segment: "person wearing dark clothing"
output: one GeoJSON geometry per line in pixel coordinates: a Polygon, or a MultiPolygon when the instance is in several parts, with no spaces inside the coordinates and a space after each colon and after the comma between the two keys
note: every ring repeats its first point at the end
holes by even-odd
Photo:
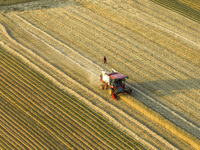
{"type": "Polygon", "coordinates": [[[106,57],[104,55],[104,65],[106,62],[106,57]]]}

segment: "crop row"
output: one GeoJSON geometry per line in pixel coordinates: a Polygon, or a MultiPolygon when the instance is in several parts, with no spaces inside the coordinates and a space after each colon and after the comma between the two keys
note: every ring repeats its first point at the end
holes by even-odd
{"type": "MultiPolygon", "coordinates": [[[[139,54],[135,54],[142,58],[146,60],[144,64],[139,64],[142,62],[133,62],[139,67],[141,71],[138,71],[142,73],[137,76],[140,77],[145,74],[148,75],[147,72],[152,74],[153,76],[157,76],[159,80],[163,80],[163,76],[160,76],[165,72],[166,68],[168,71],[168,75],[170,78],[174,78],[174,77],[178,78],[181,76],[187,76],[190,74],[186,69],[182,70],[177,70],[174,66],[175,62],[171,62],[170,60],[166,62],[167,59],[165,59],[165,63],[162,58],[157,57],[153,52],[151,55],[152,56],[144,57],[146,52],[147,53],[149,52],[145,50],[144,55],[141,50],[139,54]],[[156,61],[157,66],[155,66],[152,62],[152,60],[156,61]],[[158,67],[160,68],[159,73],[158,71],[158,67]],[[142,72],[146,71],[146,73],[142,72]],[[148,70],[147,68],[148,65],[148,70]]],[[[74,23],[73,27],[78,26],[73,31],[77,30],[77,38],[78,37],[84,39],[88,39],[90,42],[93,41],[92,43],[98,47],[103,43],[99,43],[100,42],[97,38],[94,42],[95,36],[91,37],[92,36],[92,32],[94,33],[97,31],[91,31],[95,29],[88,28],[89,30],[87,30],[87,28],[87,23],[85,26],[82,21],[83,20],[77,20],[79,21],[78,25],[76,22],[76,24],[74,23]],[[81,32],[81,29],[81,28],[85,27],[84,28],[83,32],[81,32]],[[84,33],[84,29],[88,31],[86,32],[88,33],[84,33]],[[89,32],[91,36],[87,36],[88,34],[89,32]],[[83,25],[79,26],[80,22],[83,25]],[[83,34],[78,34],[80,32],[83,34]]],[[[178,89],[183,86],[187,86],[188,85],[184,85],[184,81],[182,84],[181,82],[169,81],[168,86],[170,90],[170,88],[175,89],[175,87],[178,89]]],[[[127,58],[127,62],[128,62],[133,58],[128,58],[129,56],[127,51],[127,55],[125,55],[119,51],[115,52],[118,53],[118,57],[122,56],[123,60],[127,58]]],[[[67,27],[67,26],[64,22],[58,21],[55,20],[55,22],[67,30],[71,30],[70,29],[72,26],[67,27]]],[[[187,100],[193,99],[198,96],[196,93],[191,93],[186,96],[187,98],[188,96],[187,100]]],[[[108,49],[107,53],[111,53],[112,50],[117,49],[113,43],[112,48],[110,48],[107,44],[108,49]]],[[[135,70],[133,65],[128,63],[126,65],[133,70],[135,70]]],[[[77,21],[74,14],[69,13],[68,11],[70,17],[77,21]]],[[[189,103],[194,107],[196,106],[193,100],[189,103]]],[[[47,15],[51,15],[50,11],[48,14],[44,12],[44,16],[50,17],[47,15]]],[[[33,18],[38,22],[40,21],[36,19],[38,17],[36,16],[33,18]]],[[[125,46],[121,48],[123,49],[130,49],[125,46]]],[[[166,88],[166,84],[165,87],[160,87],[162,90],[162,88],[166,88]]],[[[58,13],[54,12],[54,16],[58,13]]],[[[58,36],[62,37],[62,33],[58,36]]],[[[193,84],[195,89],[195,81],[193,84]]],[[[109,37],[108,36],[106,37],[105,35],[105,39],[109,37]]],[[[103,44],[106,45],[106,41],[103,44]]],[[[168,55],[172,55],[169,53],[168,51],[168,55]]],[[[157,91],[155,90],[152,88],[153,91],[157,91]]],[[[49,26],[45,28],[50,28],[49,26]]],[[[187,67],[188,69],[189,70],[191,69],[187,67]]],[[[70,21],[68,18],[68,22],[70,21]]],[[[73,41],[74,43],[75,45],[75,41],[73,41]]],[[[67,12],[66,9],[65,12],[67,12]]],[[[128,46],[131,47],[131,46],[132,45],[128,46]]],[[[186,67],[182,67],[185,68],[187,68],[186,67]]],[[[110,37],[109,40],[111,39],[110,37]]],[[[78,41],[80,40],[75,40],[78,41]]]]}
{"type": "Polygon", "coordinates": [[[194,2],[195,3],[192,3],[188,0],[186,1],[184,0],[183,3],[170,0],[150,0],[152,1],[159,4],[160,5],[170,9],[179,13],[195,21],[200,22],[199,15],[199,8],[198,4],[194,2]],[[196,9],[193,9],[194,8],[196,9]]]}
{"type": "MultiPolygon", "coordinates": [[[[53,87],[40,76],[35,73],[12,58],[6,54],[4,60],[3,65],[4,65],[2,70],[5,75],[3,79],[1,79],[1,89],[3,94],[8,101],[5,103],[10,103],[12,106],[18,108],[16,109],[22,113],[19,114],[26,114],[27,118],[29,116],[34,124],[39,124],[45,129],[47,133],[49,132],[56,137],[56,141],[60,142],[64,145],[69,147],[84,148],[92,148],[96,147],[103,148],[108,148],[110,149],[115,148],[120,149],[126,147],[130,149],[136,144],[132,140],[112,126],[98,115],[91,111],[84,105],[78,102],[76,99],[69,97],[54,87],[53,87]]],[[[13,141],[17,140],[20,144],[20,146],[39,147],[44,147],[43,142],[47,144],[46,146],[52,147],[53,140],[50,142],[48,138],[38,132],[35,128],[26,122],[23,123],[23,119],[19,116],[16,116],[15,111],[8,107],[3,108],[9,115],[5,115],[4,119],[8,121],[10,126],[15,126],[16,130],[11,130],[17,132],[15,137],[9,136],[12,138],[14,138],[13,141]],[[38,142],[38,137],[32,133],[33,131],[37,131],[39,135],[40,139],[45,140],[42,142],[38,142]],[[13,118],[18,118],[17,120],[13,119],[9,116],[13,116],[13,118]],[[18,119],[22,122],[17,122],[18,119]],[[21,138],[24,133],[24,138],[21,138]],[[31,126],[29,129],[27,126],[31,126]],[[26,136],[31,138],[25,138],[26,136]]],[[[3,128],[7,131],[9,131],[12,129],[3,128]]]]}
{"type": "MultiPolygon", "coordinates": [[[[72,20],[74,19],[76,23],[78,20],[79,22],[78,24],[74,23],[73,26],[73,27],[77,26],[76,28],[72,29],[72,26],[68,26],[70,27],[68,28],[65,27],[67,26],[64,21],[56,21],[55,19],[55,25],[58,24],[59,24],[60,27],[64,28],[69,31],[71,30],[76,31],[77,29],[77,37],[84,39],[89,39],[88,41],[93,43],[94,46],[96,43],[96,46],[101,45],[102,45],[107,42],[105,41],[98,40],[95,36],[87,36],[88,34],[92,35],[92,32],[97,32],[90,29],[92,28],[87,27],[87,24],[83,24],[82,20],[81,20],[74,18],[76,19],[72,18],[76,15],[70,14],[69,13],[70,12],[64,11],[68,13],[71,19],[72,20]],[[81,28],[85,30],[87,29],[87,32],[81,32],[81,28]],[[102,42],[103,41],[103,43],[99,43],[102,42]],[[81,24],[80,26],[78,25],[81,24]],[[78,34],[81,33],[83,34],[78,34]],[[89,29],[91,30],[88,30],[89,29]]],[[[154,60],[159,60],[160,62],[156,64],[163,70],[166,70],[167,67],[171,72],[171,77],[173,78],[174,76],[178,77],[177,73],[178,74],[180,75],[184,74],[185,70],[183,72],[181,71],[174,73],[176,71],[169,65],[168,67],[166,64],[161,58],[157,57],[156,58],[154,53],[151,57],[151,59],[148,57],[144,58],[145,60],[149,60],[149,63],[146,63],[146,65],[139,65],[139,63],[135,64],[138,66],[140,66],[140,69],[144,67],[143,72],[148,65],[149,68],[145,70],[148,72],[150,72],[156,76],[158,76],[158,74],[161,74],[162,72],[159,73],[157,68],[153,65],[151,61],[154,60]],[[154,67],[153,69],[151,68],[154,67]],[[161,62],[163,63],[160,63],[161,62]]],[[[173,81],[169,81],[171,86],[168,85],[169,88],[177,86],[177,90],[178,88],[183,85],[178,85],[183,83],[178,83],[174,86],[174,82],[173,81]]],[[[45,17],[58,18],[57,16],[50,16],[52,15],[51,12],[47,12],[49,13],[44,13],[44,15],[41,15],[45,17]]],[[[121,55],[120,51],[117,51],[120,57],[122,54],[122,58],[124,59],[128,56],[129,56],[127,52],[127,55],[123,55],[123,52],[121,55]]],[[[54,15],[62,16],[63,15],[56,12],[52,12],[54,13],[54,15]]],[[[114,47],[112,54],[114,51],[114,49],[117,49],[113,43],[112,47],[114,47]]],[[[38,18],[35,22],[40,22],[40,19],[42,18],[38,18]]],[[[134,68],[132,67],[133,66],[128,64],[129,66],[129,68],[134,68]]],[[[105,40],[109,36],[104,36],[105,40]]],[[[51,27],[49,26],[45,27],[49,29],[51,27]]],[[[142,55],[139,57],[141,57],[145,56],[145,52],[143,56],[142,55]]],[[[172,63],[169,61],[168,63],[174,64],[174,62],[172,63]]],[[[163,79],[161,78],[163,77],[159,76],[159,79],[163,79]]],[[[196,96],[194,92],[192,96],[196,96]]],[[[129,58],[126,60],[128,61],[131,59],[129,58]]],[[[78,40],[77,40],[73,42],[75,43],[76,41],[80,41],[78,40]]],[[[122,49],[127,49],[127,47],[126,47],[122,49]]],[[[145,73],[143,73],[139,76],[141,76],[145,73]]],[[[192,100],[191,104],[191,106],[193,102],[192,100]]],[[[103,33],[100,32],[98,33],[101,33],[100,35],[103,33]]],[[[61,37],[62,37],[62,35],[58,36],[61,37]]],[[[109,37],[109,38],[110,41],[111,37],[109,37]]],[[[68,18],[68,22],[70,21],[68,18]]],[[[37,15],[36,17],[33,18],[37,18],[37,15]]],[[[115,43],[116,41],[112,42],[115,43]]],[[[108,49],[111,50],[111,48],[108,49]]],[[[190,97],[189,101],[191,99],[190,97]]],[[[42,24],[44,23],[39,23],[42,24]]],[[[108,44],[107,47],[109,46],[108,44]]],[[[163,88],[165,87],[160,87],[163,88]]],[[[48,40],[47,42],[49,42],[48,40]]],[[[141,54],[141,50],[140,53],[141,54]]],[[[133,70],[135,69],[131,69],[133,70]]],[[[63,38],[64,40],[64,37],[63,38]]],[[[165,60],[166,62],[166,59],[165,60]]],[[[188,96],[189,98],[189,95],[188,96]]],[[[195,105],[194,106],[195,108],[195,105]]]]}

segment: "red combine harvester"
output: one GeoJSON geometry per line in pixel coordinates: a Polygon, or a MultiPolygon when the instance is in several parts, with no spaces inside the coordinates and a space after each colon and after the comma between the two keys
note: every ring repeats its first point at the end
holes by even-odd
{"type": "Polygon", "coordinates": [[[116,100],[117,99],[117,95],[121,93],[126,93],[131,94],[132,90],[130,88],[128,89],[125,88],[126,77],[128,80],[128,76],[126,76],[123,74],[117,72],[113,69],[112,68],[112,72],[108,72],[108,73],[104,70],[103,69],[101,76],[100,74],[100,79],[101,83],[100,88],[101,89],[107,90],[108,89],[109,94],[113,96],[111,97],[116,100]]]}

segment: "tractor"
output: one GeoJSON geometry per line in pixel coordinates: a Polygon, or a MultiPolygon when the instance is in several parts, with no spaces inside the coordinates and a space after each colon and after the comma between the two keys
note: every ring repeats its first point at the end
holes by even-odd
{"type": "Polygon", "coordinates": [[[100,89],[105,90],[109,89],[108,90],[108,92],[112,97],[113,99],[117,100],[117,95],[121,93],[124,93],[131,94],[132,90],[130,88],[128,89],[125,88],[125,83],[127,78],[128,80],[128,76],[126,76],[123,74],[116,72],[113,68],[111,72],[106,72],[108,71],[103,70],[100,76],[101,86],[100,84],[100,89]]]}

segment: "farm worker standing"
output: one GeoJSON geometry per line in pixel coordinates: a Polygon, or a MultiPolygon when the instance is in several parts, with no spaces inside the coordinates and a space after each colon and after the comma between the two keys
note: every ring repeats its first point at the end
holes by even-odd
{"type": "Polygon", "coordinates": [[[104,55],[104,65],[106,62],[106,57],[104,55]]]}

